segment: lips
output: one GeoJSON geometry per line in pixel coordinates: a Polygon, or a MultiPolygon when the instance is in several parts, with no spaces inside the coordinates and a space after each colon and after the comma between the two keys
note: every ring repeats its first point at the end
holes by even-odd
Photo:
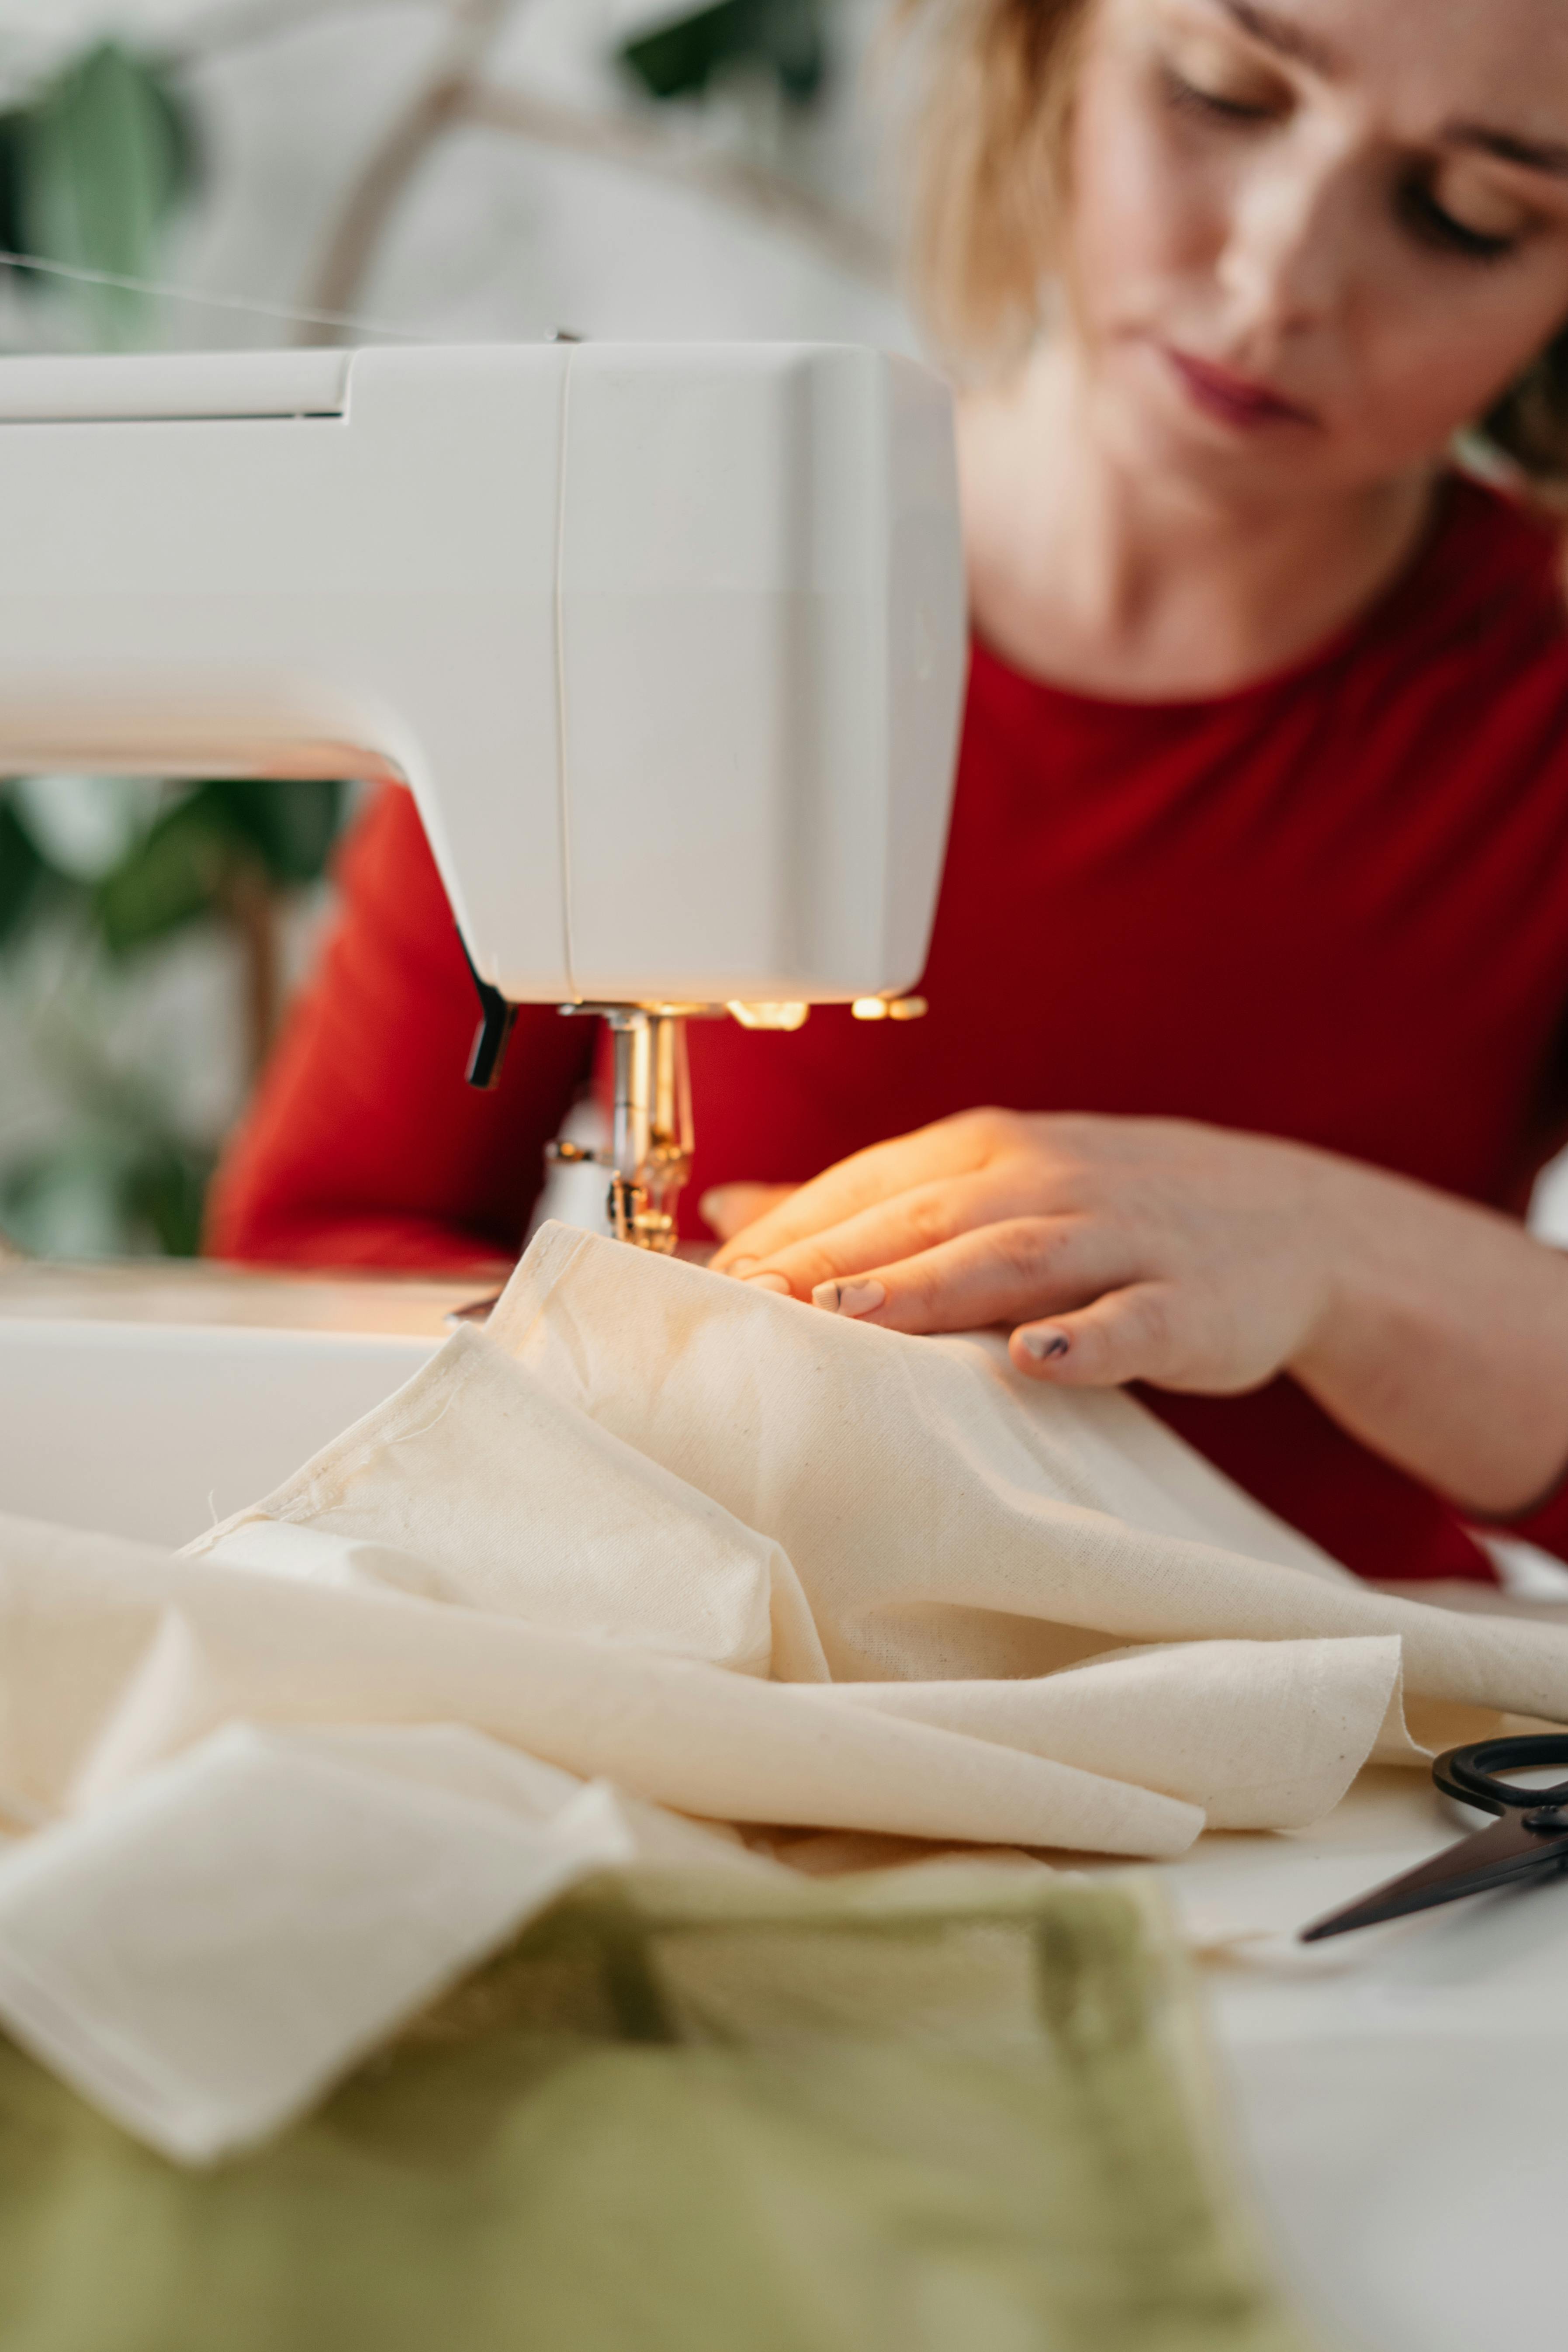
{"type": "Polygon", "coordinates": [[[1272,425],[1312,425],[1319,422],[1313,413],[1266,383],[1248,380],[1166,345],[1164,355],[1195,407],[1220,421],[1243,429],[1255,429],[1272,425]]]}

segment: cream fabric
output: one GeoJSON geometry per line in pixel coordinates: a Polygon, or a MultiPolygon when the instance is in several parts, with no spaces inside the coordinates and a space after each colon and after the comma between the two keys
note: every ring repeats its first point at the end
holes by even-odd
{"type": "Polygon", "coordinates": [[[465,1329],[384,1408],[345,1436],[252,1517],[244,1515],[216,1551],[224,1560],[344,1585],[393,1589],[727,1667],[791,1680],[826,1679],[828,1671],[797,1577],[781,1548],[516,1368],[476,1333],[465,1329]],[[279,1524],[295,1532],[288,1544],[276,1540],[279,1524]]]}
{"type": "Polygon", "coordinates": [[[1368,1756],[1415,1758],[1400,1700],[1568,1716],[1568,1638],[1501,1621],[1457,1621],[1363,1584],[1238,1492],[1125,1394],[1047,1391],[1017,1376],[994,1337],[918,1340],[883,1332],[563,1227],[548,1226],[529,1251],[483,1336],[464,1332],[416,1380],[268,1499],[192,1547],[215,1563],[481,1605],[531,1628],[615,1642],[628,1677],[645,1683],[660,1654],[814,1685],[812,1712],[721,1683],[676,1718],[653,1706],[611,1754],[585,1701],[539,1751],[687,1809],[907,1833],[1163,1853],[1194,1828],[1193,1807],[1223,1826],[1298,1826],[1328,1810],[1368,1756]],[[964,1809],[1000,1801],[974,1753],[980,1742],[1071,1770],[1034,1821],[964,1809]],[[866,1738],[868,1716],[963,1739],[932,1780],[828,1746],[866,1738]],[[760,1788],[763,1712],[780,1726],[812,1720],[813,1785],[799,1760],[760,1788]],[[742,1759],[712,1745],[740,1716],[760,1717],[742,1759]],[[1132,1791],[1182,1801],[1185,1816],[1141,1811],[1132,1791]]]}
{"type": "Polygon", "coordinates": [[[1180,1853],[1204,1826],[1300,1828],[1331,1808],[1369,1756],[1416,1758],[1402,1707],[1461,1706],[1478,1732],[1501,1710],[1568,1720],[1568,1631],[1438,1611],[1363,1585],[1249,1501],[1125,1395],[1066,1394],[1020,1380],[994,1339],[910,1340],[560,1227],[543,1229],[484,1334],[462,1331],[415,1380],[270,1496],[173,1559],[143,1547],[0,1520],[0,1818],[16,1841],[0,1858],[0,2017],[121,2118],[174,2154],[198,2160],[272,2130],[372,2043],[584,1872],[693,1850],[725,1870],[774,1870],[713,1823],[787,1824],[855,1841],[879,1836],[1158,1857],[1180,1853]]]}
{"type": "Polygon", "coordinates": [[[1568,1633],[1498,1619],[1461,1620],[1368,1587],[1242,1495],[1127,1395],[1047,1390],[1014,1372],[998,1339],[917,1339],[877,1330],[682,1265],[640,1256],[626,1267],[616,1244],[556,1226],[542,1231],[492,1316],[487,1335],[552,1391],[782,1546],[796,1570],[836,1681],[1037,1676],[1124,1643],[1397,1635],[1407,1694],[1561,1719],[1568,1715],[1568,1633]]]}
{"type": "Polygon", "coordinates": [[[0,1523],[0,1666],[8,1703],[0,1728],[0,1814],[25,1824],[101,1802],[142,1772],[235,1720],[282,1725],[461,1723],[584,1778],[606,1777],[629,1792],[687,1814],[740,1821],[793,1822],[941,1839],[1045,1845],[1082,1825],[1094,1850],[1131,1854],[1182,1852],[1203,1825],[1196,1808],[1136,1786],[946,1730],[848,1706],[824,1712],[806,1687],[759,1681],[710,1664],[391,1591],[342,1591],[209,1561],[176,1559],[15,1521],[0,1523]]]}
{"type": "Polygon", "coordinates": [[[1405,1761],[1413,1751],[1400,1722],[1398,1639],[1384,1635],[1273,1642],[1202,1642],[1169,1648],[1124,1651],[1040,1680],[838,1685],[833,1695],[902,1717],[997,1741],[1093,1772],[1132,1780],[1202,1807],[1209,1829],[1307,1828],[1338,1803],[1354,1769],[1368,1759],[1405,1761]]]}

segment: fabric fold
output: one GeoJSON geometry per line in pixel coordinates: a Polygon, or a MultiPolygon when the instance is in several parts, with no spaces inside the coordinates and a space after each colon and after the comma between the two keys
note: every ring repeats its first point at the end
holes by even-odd
{"type": "Polygon", "coordinates": [[[192,1555],[339,1585],[380,1587],[714,1664],[733,1671],[793,1680],[826,1679],[828,1672],[799,1582],[782,1548],[557,1396],[478,1331],[464,1328],[396,1394],[301,1468],[281,1489],[189,1546],[192,1555]]]}
{"type": "Polygon", "coordinates": [[[1240,1830],[1305,1828],[1332,1809],[1382,1740],[1384,1759],[1418,1753],[1401,1727],[1401,1644],[1385,1635],[1334,1641],[1203,1642],[1165,1648],[1124,1650],[1037,1680],[833,1685],[820,1696],[964,1733],[1097,1771],[1110,1771],[1203,1808],[1209,1828],[1240,1830]]]}
{"type": "Polygon", "coordinates": [[[100,1538],[76,1538],[0,1520],[0,1646],[5,1687],[27,1697],[0,1727],[0,1814],[37,1821],[91,1807],[131,1779],[232,1721],[303,1725],[452,1722],[466,1725],[585,1778],[600,1778],[675,1811],[723,1820],[807,1823],[927,1838],[1158,1855],[1182,1852],[1203,1827],[1198,1809],[1136,1786],[942,1729],[848,1708],[829,1715],[810,1704],[811,1688],[762,1681],[704,1664],[387,1591],[344,1592],[202,1561],[105,1551],[100,1538]]]}
{"type": "Polygon", "coordinates": [[[621,1255],[600,1237],[547,1225],[522,1261],[490,1319],[489,1333],[551,1389],[783,1547],[797,1569],[835,1680],[900,1682],[1041,1676],[1122,1643],[1400,1636],[1406,1694],[1562,1720],[1568,1717],[1568,1630],[1447,1613],[1368,1588],[1249,1502],[1124,1393],[1053,1391],[1014,1372],[998,1340],[917,1339],[868,1328],[684,1264],[621,1255]]]}
{"type": "Polygon", "coordinates": [[[0,1867],[0,2011],[17,2038],[124,2126],[184,2162],[207,2162],[280,2129],[353,2063],[573,1883],[635,1858],[637,1842],[611,1794],[534,1765],[531,1789],[479,1794],[420,1774],[416,1755],[391,1774],[346,1746],[230,1725],[175,1760],[140,1777],[112,1801],[31,1839],[0,1867]]]}

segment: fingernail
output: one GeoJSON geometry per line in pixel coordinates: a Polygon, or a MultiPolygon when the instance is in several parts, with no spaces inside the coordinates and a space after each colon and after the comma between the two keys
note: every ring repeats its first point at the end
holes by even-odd
{"type": "Polygon", "coordinates": [[[1047,1327],[1025,1331],[1021,1336],[1025,1350],[1038,1362],[1058,1359],[1068,1353],[1070,1344],[1069,1336],[1061,1330],[1047,1327]]]}
{"type": "Polygon", "coordinates": [[[745,1275],[740,1277],[751,1286],[766,1290],[784,1296],[789,1296],[791,1288],[788,1279],[777,1272],[764,1271],[759,1273],[745,1275]]]}
{"type": "Polygon", "coordinates": [[[731,1261],[721,1270],[734,1277],[745,1279],[760,1262],[755,1256],[743,1255],[731,1261]]]}
{"type": "Polygon", "coordinates": [[[865,1315],[881,1306],[887,1297],[885,1285],[876,1280],[829,1281],[817,1285],[812,1295],[813,1304],[819,1307],[852,1318],[865,1315]]]}

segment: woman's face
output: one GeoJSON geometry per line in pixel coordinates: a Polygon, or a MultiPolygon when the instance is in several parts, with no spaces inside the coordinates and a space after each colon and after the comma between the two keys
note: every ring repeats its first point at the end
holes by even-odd
{"type": "Polygon", "coordinates": [[[1518,375],[1568,317],[1568,0],[1091,0],[1074,112],[1068,255],[1077,320],[1089,356],[1096,425],[1123,457],[1214,490],[1250,496],[1309,496],[1394,479],[1428,462],[1518,375]]]}

